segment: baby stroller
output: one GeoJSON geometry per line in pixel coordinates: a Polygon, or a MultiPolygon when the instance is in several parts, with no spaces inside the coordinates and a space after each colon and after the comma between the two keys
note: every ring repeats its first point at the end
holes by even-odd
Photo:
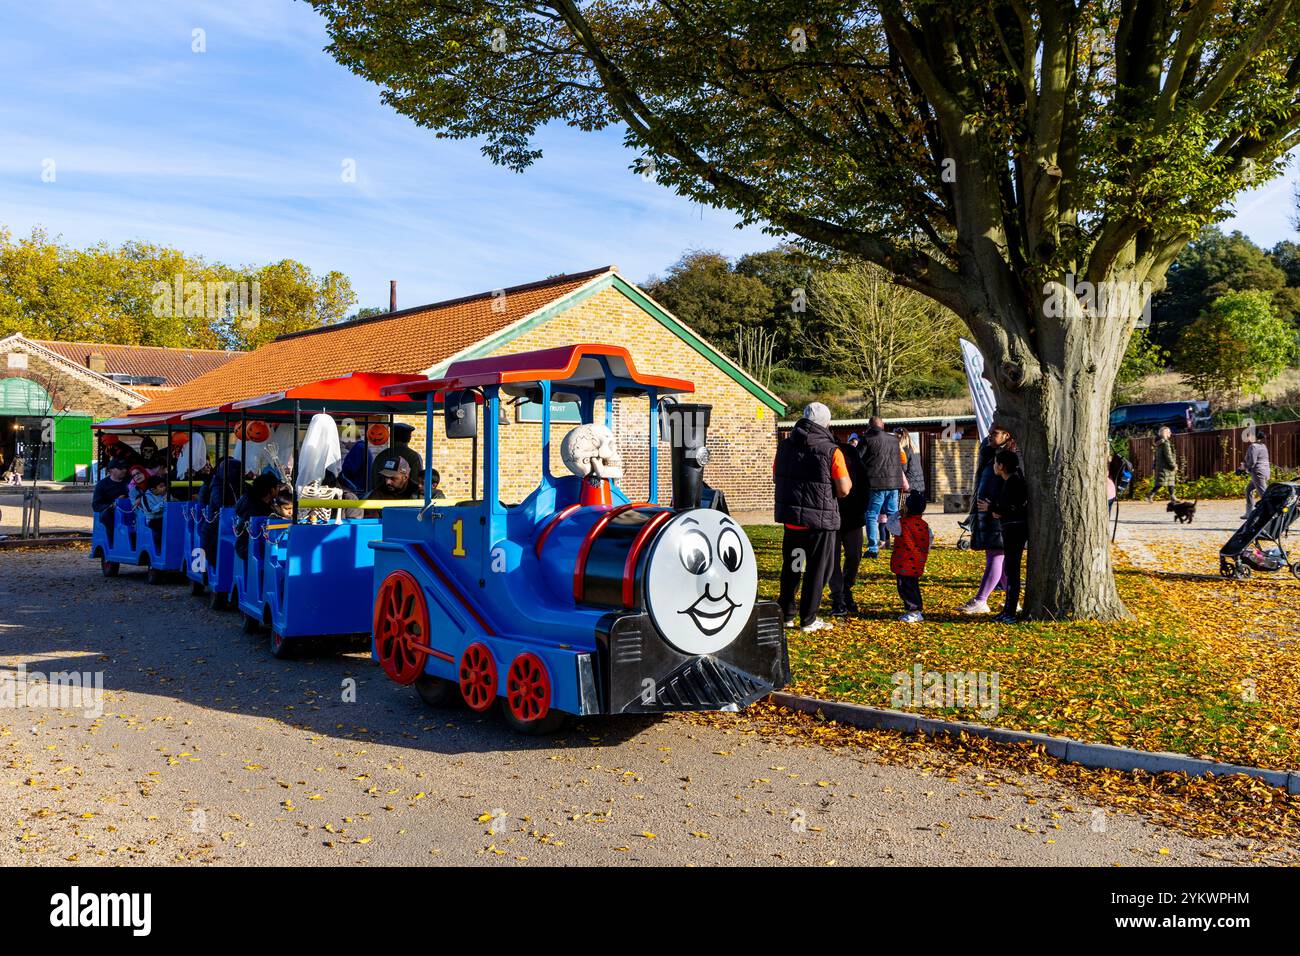
{"type": "Polygon", "coordinates": [[[1300,498],[1300,483],[1277,482],[1270,485],[1241,526],[1220,550],[1220,572],[1223,577],[1244,580],[1254,571],[1269,573],[1286,569],[1300,580],[1300,562],[1291,562],[1283,541],[1300,513],[1297,503],[1300,498]]]}

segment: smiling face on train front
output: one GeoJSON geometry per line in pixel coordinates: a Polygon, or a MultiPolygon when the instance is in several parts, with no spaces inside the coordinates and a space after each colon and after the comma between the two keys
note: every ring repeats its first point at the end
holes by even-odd
{"type": "Polygon", "coordinates": [[[748,621],[757,596],[757,567],[752,545],[736,521],[721,512],[701,509],[682,513],[671,520],[657,538],[646,569],[645,588],[646,604],[657,629],[670,644],[686,654],[710,654],[725,648],[741,634],[748,621]]]}

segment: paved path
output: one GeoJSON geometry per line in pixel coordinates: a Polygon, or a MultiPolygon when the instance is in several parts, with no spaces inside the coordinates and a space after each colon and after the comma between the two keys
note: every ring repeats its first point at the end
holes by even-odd
{"type": "MultiPolygon", "coordinates": [[[[1200,501],[1192,523],[1177,523],[1166,509],[1166,503],[1126,502],[1122,504],[1115,542],[1117,548],[1133,565],[1167,573],[1200,575],[1219,578],[1219,550],[1243,523],[1244,502],[1238,499],[1200,501]]],[[[1289,573],[1283,571],[1272,575],[1260,575],[1261,579],[1292,588],[1297,584],[1289,573]]]]}
{"type": "MultiPolygon", "coordinates": [[[[48,492],[41,495],[41,529],[43,533],[70,531],[82,531],[89,533],[92,527],[91,491],[70,491],[48,492]]],[[[0,536],[17,534],[21,531],[22,511],[22,493],[11,489],[2,489],[0,493],[0,536]]]]}
{"type": "Polygon", "coordinates": [[[876,763],[868,751],[831,751],[807,741],[775,741],[683,719],[586,721],[561,736],[541,740],[513,737],[496,719],[424,708],[411,689],[392,685],[365,655],[321,655],[286,663],[273,660],[260,637],[242,634],[233,615],[210,612],[181,586],[149,587],[138,572],[105,581],[82,551],[0,553],[0,668],[103,671],[107,699],[102,717],[28,708],[0,710],[0,864],[83,863],[354,864],[378,863],[605,864],[1204,864],[1248,858],[1246,845],[1195,840],[1128,815],[1108,815],[1102,833],[1086,799],[1036,777],[999,785],[974,770],[950,780],[920,770],[876,763]]]}

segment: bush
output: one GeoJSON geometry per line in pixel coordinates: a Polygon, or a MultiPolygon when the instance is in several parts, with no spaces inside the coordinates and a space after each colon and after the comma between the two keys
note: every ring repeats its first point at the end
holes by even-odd
{"type": "MultiPolygon", "coordinates": [[[[1243,498],[1249,477],[1227,472],[1207,476],[1178,482],[1176,489],[1180,499],[1193,500],[1243,498]]],[[[1295,481],[1300,479],[1300,469],[1274,468],[1270,481],[1295,481]]],[[[1144,497],[1150,493],[1152,486],[1152,477],[1145,477],[1133,483],[1131,497],[1144,497]]]]}
{"type": "Polygon", "coordinates": [[[1235,428],[1244,425],[1245,420],[1249,418],[1257,424],[1295,420],[1300,409],[1300,394],[1295,389],[1273,402],[1258,402],[1239,409],[1222,409],[1214,413],[1214,428],[1235,428]]]}
{"type": "Polygon", "coordinates": [[[891,400],[900,401],[923,399],[944,399],[957,398],[966,394],[968,388],[964,372],[960,367],[940,367],[934,369],[928,374],[921,374],[900,378],[891,396],[891,400]]]}

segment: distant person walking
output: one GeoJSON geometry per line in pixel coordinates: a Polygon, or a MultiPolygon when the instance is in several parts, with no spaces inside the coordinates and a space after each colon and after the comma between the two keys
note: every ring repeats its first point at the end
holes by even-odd
{"type": "Polygon", "coordinates": [[[1253,428],[1246,432],[1246,449],[1241,467],[1248,478],[1245,494],[1246,512],[1242,519],[1249,518],[1257,497],[1262,497],[1266,490],[1271,477],[1271,462],[1263,433],[1253,428]]]}
{"type": "Polygon", "coordinates": [[[1160,490],[1167,486],[1169,490],[1169,498],[1171,502],[1177,502],[1176,493],[1177,458],[1171,438],[1172,432],[1168,426],[1164,426],[1159,429],[1158,438],[1153,447],[1153,483],[1151,492],[1147,497],[1147,502],[1152,502],[1160,490]]]}
{"type": "Polygon", "coordinates": [[[841,521],[838,501],[849,494],[852,485],[844,455],[829,430],[830,411],[822,402],[808,404],[789,436],[778,443],[772,474],[775,485],[775,520],[784,526],[778,602],[787,627],[796,624],[794,601],[800,587],[798,624],[803,632],[818,631],[832,626],[818,617],[823,594],[835,563],[837,535],[841,521]]]}
{"type": "Polygon", "coordinates": [[[908,488],[903,469],[900,448],[897,436],[885,431],[883,419],[879,416],[873,416],[859,446],[860,453],[868,488],[867,502],[864,517],[867,535],[866,557],[876,559],[880,549],[882,519],[897,513],[899,509],[899,491],[908,488]]]}

